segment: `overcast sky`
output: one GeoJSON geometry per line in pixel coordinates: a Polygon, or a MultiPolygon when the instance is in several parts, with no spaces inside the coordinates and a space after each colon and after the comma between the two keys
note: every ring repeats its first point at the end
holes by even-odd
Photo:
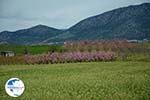
{"type": "Polygon", "coordinates": [[[28,28],[36,25],[41,24],[60,29],[65,29],[75,24],[81,20],[91,16],[100,14],[107,11],[117,8],[126,6],[140,4],[146,2],[150,2],[150,0],[0,0],[0,31],[8,30],[10,31],[14,31],[19,29],[28,28]]]}

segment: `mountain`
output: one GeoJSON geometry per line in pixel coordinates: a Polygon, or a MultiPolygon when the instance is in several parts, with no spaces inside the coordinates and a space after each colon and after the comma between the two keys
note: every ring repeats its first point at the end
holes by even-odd
{"type": "Polygon", "coordinates": [[[42,25],[38,25],[33,27],[32,27],[28,29],[19,30],[14,32],[5,31],[0,33],[0,41],[4,41],[9,43],[12,44],[37,44],[42,42],[48,38],[49,37],[53,37],[57,35],[58,35],[64,31],[60,30],[46,26],[42,25]]]}
{"type": "Polygon", "coordinates": [[[76,24],[68,29],[59,30],[46,26],[42,25],[38,25],[34,27],[27,29],[11,32],[5,31],[0,33],[0,41],[5,42],[7,42],[13,44],[37,44],[42,43],[57,42],[69,40],[85,40],[110,39],[119,38],[134,39],[141,40],[146,39],[150,39],[150,3],[143,3],[145,4],[138,5],[134,5],[126,7],[116,9],[85,19],[76,24]]]}
{"type": "Polygon", "coordinates": [[[63,37],[61,36],[65,37],[64,40],[76,40],[95,39],[110,39],[117,38],[136,39],[146,39],[144,38],[150,39],[150,3],[144,3],[144,4],[125,7],[121,8],[106,12],[102,14],[85,19],[81,21],[67,30],[63,35],[62,33],[58,39],[59,40],[63,37]]]}

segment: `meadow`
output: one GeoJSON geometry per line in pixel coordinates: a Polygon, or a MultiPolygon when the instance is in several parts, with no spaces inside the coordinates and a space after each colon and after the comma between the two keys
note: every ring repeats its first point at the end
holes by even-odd
{"type": "Polygon", "coordinates": [[[62,45],[0,45],[0,51],[11,51],[15,52],[16,56],[20,56],[25,54],[25,51],[27,51],[27,53],[32,55],[46,53],[52,51],[56,51],[60,52],[61,48],[62,50],[62,45]]]}
{"type": "Polygon", "coordinates": [[[0,100],[150,100],[150,62],[134,62],[136,61],[128,62],[116,61],[114,62],[89,62],[76,63],[56,64],[34,65],[1,65],[0,68],[0,100]],[[24,81],[25,86],[25,90],[23,94],[19,97],[15,98],[8,96],[5,91],[4,87],[7,80],[13,77],[17,77],[24,81]]]}

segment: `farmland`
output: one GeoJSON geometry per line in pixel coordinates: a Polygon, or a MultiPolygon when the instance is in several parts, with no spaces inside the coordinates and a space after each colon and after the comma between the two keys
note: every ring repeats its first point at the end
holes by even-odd
{"type": "Polygon", "coordinates": [[[16,56],[14,57],[0,57],[0,65],[15,64],[40,64],[67,63],[84,62],[88,62],[107,61],[142,61],[149,62],[150,60],[150,44],[149,42],[141,43],[130,43],[125,40],[113,39],[115,40],[96,40],[90,41],[92,40],[82,41],[68,41],[63,45],[16,45],[0,45],[0,51],[11,51],[15,52],[16,56]]]}
{"type": "Polygon", "coordinates": [[[11,45],[1,45],[0,51],[14,51],[17,55],[13,57],[0,57],[0,99],[3,100],[15,100],[6,94],[4,87],[6,82],[9,78],[16,77],[20,78],[24,82],[25,86],[25,91],[20,97],[14,99],[22,100],[150,100],[150,43],[129,43],[124,40],[113,40],[107,41],[101,40],[103,41],[71,41],[67,42],[63,45],[45,45],[27,46],[11,45]]]}
{"type": "Polygon", "coordinates": [[[25,85],[25,90],[22,96],[20,97],[14,99],[16,100],[71,100],[149,100],[150,98],[150,63],[148,62],[121,62],[115,61],[117,62],[102,62],[80,63],[60,64],[38,65],[8,65],[0,66],[0,96],[1,100],[15,100],[11,97],[6,94],[4,88],[5,83],[9,78],[14,77],[18,77],[23,80],[23,81],[25,85]]]}

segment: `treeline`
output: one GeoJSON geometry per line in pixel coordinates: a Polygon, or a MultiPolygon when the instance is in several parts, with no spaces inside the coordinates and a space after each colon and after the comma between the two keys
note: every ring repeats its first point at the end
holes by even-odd
{"type": "Polygon", "coordinates": [[[80,51],[82,52],[87,51],[91,52],[89,51],[105,51],[103,52],[111,51],[116,52],[123,49],[128,48],[126,49],[132,48],[132,44],[131,46],[130,43],[128,43],[126,39],[115,39],[111,40],[93,40],[77,41],[66,41],[64,45],[64,50],[69,52],[70,51],[80,51]]]}

